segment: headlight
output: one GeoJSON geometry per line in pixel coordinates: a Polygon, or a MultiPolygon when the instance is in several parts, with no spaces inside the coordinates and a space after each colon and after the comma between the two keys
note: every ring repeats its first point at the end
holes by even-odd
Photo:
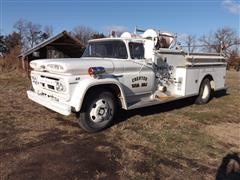
{"type": "Polygon", "coordinates": [[[66,91],[66,87],[65,86],[62,82],[58,81],[57,83],[56,81],[56,90],[60,92],[62,91],[62,92],[66,91]]]}
{"type": "Polygon", "coordinates": [[[52,70],[53,71],[57,71],[61,72],[65,69],[64,68],[62,65],[54,64],[48,64],[47,67],[47,69],[51,71],[52,70]]]}

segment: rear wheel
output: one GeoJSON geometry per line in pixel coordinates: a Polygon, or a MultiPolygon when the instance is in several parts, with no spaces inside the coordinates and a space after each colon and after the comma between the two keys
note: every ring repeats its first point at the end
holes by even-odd
{"type": "Polygon", "coordinates": [[[209,103],[209,101],[211,97],[211,90],[212,92],[210,82],[211,81],[207,78],[205,78],[202,82],[200,88],[199,94],[195,102],[197,104],[206,104],[208,101],[209,103]]]}
{"type": "Polygon", "coordinates": [[[97,91],[92,91],[88,93],[83,105],[83,110],[80,114],[78,120],[79,125],[85,130],[89,132],[95,132],[103,130],[111,124],[114,118],[114,116],[116,112],[116,99],[114,95],[110,92],[102,90],[95,90],[97,91]]]}

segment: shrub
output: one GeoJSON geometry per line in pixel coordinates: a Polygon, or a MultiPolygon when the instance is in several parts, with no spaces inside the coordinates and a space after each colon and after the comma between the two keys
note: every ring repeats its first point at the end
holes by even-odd
{"type": "Polygon", "coordinates": [[[18,54],[19,55],[21,51],[19,47],[17,47],[13,48],[9,53],[7,53],[0,57],[0,72],[6,72],[17,71],[15,70],[20,71],[21,69],[21,62],[18,58],[18,54]]]}

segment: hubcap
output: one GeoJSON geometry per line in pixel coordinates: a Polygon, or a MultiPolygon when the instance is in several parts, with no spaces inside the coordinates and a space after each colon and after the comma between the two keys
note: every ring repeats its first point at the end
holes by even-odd
{"type": "Polygon", "coordinates": [[[207,85],[205,85],[204,88],[202,96],[203,99],[206,99],[209,95],[209,89],[207,85]]]}
{"type": "Polygon", "coordinates": [[[114,110],[110,106],[109,102],[107,102],[107,101],[103,99],[100,99],[98,100],[91,105],[90,116],[91,120],[96,123],[101,122],[107,120],[109,120],[112,116],[112,110],[114,110]]]}

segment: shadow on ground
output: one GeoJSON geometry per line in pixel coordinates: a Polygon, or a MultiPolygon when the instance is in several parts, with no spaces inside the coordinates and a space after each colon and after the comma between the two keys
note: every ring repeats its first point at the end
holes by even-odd
{"type": "Polygon", "coordinates": [[[119,164],[116,162],[115,157],[121,157],[121,151],[112,144],[106,142],[103,134],[91,135],[91,136],[80,131],[70,135],[65,131],[58,129],[50,129],[50,130],[38,136],[36,141],[21,145],[21,146],[10,149],[1,149],[0,154],[0,161],[4,161],[6,159],[12,159],[14,156],[14,162],[12,166],[11,172],[7,173],[7,179],[72,179],[76,178],[89,179],[101,178],[115,179],[118,177],[117,172],[119,168],[119,164]]]}
{"type": "MultiPolygon", "coordinates": [[[[169,102],[161,104],[148,107],[141,108],[127,111],[125,110],[120,110],[119,114],[120,114],[115,121],[114,125],[115,124],[117,124],[127,120],[133,116],[137,115],[144,116],[152,115],[170,111],[177,109],[180,109],[189,106],[193,105],[195,102],[196,97],[194,96],[195,97],[191,97],[174,101],[169,102]]],[[[214,92],[214,94],[212,98],[218,98],[229,95],[226,91],[227,90],[220,90],[222,91],[218,91],[214,92]]]]}

